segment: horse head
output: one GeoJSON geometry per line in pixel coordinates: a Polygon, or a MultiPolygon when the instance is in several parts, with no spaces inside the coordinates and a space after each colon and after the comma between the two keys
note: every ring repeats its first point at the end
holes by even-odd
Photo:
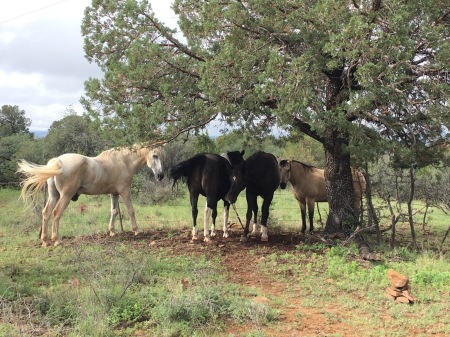
{"type": "Polygon", "coordinates": [[[232,173],[230,176],[230,188],[228,192],[225,197],[225,201],[226,200],[232,204],[234,204],[235,203],[240,192],[245,189],[245,162],[244,162],[232,169],[232,173]]]}
{"type": "Polygon", "coordinates": [[[280,178],[280,187],[281,189],[285,189],[290,178],[291,165],[291,161],[289,160],[281,160],[279,164],[281,180],[280,178]]]}
{"type": "Polygon", "coordinates": [[[229,162],[232,167],[235,167],[239,165],[244,161],[243,156],[245,152],[245,150],[241,150],[243,151],[235,151],[227,152],[220,155],[225,158],[229,162]]]}
{"type": "Polygon", "coordinates": [[[162,161],[164,154],[163,147],[157,147],[150,150],[147,156],[147,163],[148,167],[152,170],[157,180],[160,181],[164,178],[163,168],[162,161]]]}

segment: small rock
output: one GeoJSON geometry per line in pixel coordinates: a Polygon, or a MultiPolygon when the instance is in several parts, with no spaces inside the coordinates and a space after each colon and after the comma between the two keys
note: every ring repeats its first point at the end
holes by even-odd
{"type": "Polygon", "coordinates": [[[396,289],[392,287],[388,287],[387,289],[386,287],[386,292],[390,295],[394,297],[397,297],[402,295],[402,292],[401,291],[396,289]]]}
{"type": "Polygon", "coordinates": [[[410,294],[408,290],[404,290],[403,292],[402,290],[402,296],[406,297],[408,300],[412,302],[417,301],[417,298],[414,296],[410,294]]]}
{"type": "Polygon", "coordinates": [[[409,299],[407,299],[407,298],[403,296],[398,296],[400,297],[396,297],[396,301],[402,303],[410,303],[409,299]]]}
{"type": "Polygon", "coordinates": [[[409,280],[406,276],[403,275],[392,269],[389,269],[387,273],[389,280],[394,287],[400,289],[407,287],[409,280]]]}

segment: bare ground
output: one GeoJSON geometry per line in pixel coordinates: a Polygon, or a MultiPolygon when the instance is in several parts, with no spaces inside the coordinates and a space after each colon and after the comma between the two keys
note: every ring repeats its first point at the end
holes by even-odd
{"type": "MultiPolygon", "coordinates": [[[[169,252],[176,255],[203,254],[212,258],[221,257],[222,265],[225,269],[230,282],[253,289],[252,294],[257,294],[253,299],[254,301],[264,303],[279,311],[279,318],[277,322],[265,326],[241,325],[231,322],[226,328],[223,336],[242,336],[252,331],[259,330],[266,336],[292,337],[323,336],[356,336],[367,335],[342,322],[331,321],[325,317],[327,313],[342,317],[352,315],[343,308],[337,305],[333,304],[326,308],[310,308],[302,305],[302,290],[298,286],[277,280],[276,276],[264,272],[258,265],[273,253],[294,251],[297,245],[304,241],[305,237],[288,233],[269,233],[269,242],[262,242],[258,239],[251,239],[246,243],[240,243],[241,230],[234,231],[228,239],[222,239],[222,232],[218,230],[218,236],[208,243],[201,241],[192,242],[190,229],[176,231],[145,231],[136,237],[130,232],[119,234],[119,238],[126,241],[131,241],[137,248],[142,249],[142,245],[152,248],[165,248],[169,252]]],[[[80,239],[85,240],[89,238],[80,236],[78,240],[73,238],[65,238],[65,244],[73,244],[80,239]]],[[[110,238],[106,235],[90,237],[95,240],[117,240],[118,238],[110,238]]]]}
{"type": "MultiPolygon", "coordinates": [[[[292,252],[296,250],[296,246],[310,240],[301,235],[294,235],[290,233],[269,233],[269,242],[260,242],[259,238],[250,240],[246,243],[240,243],[240,237],[242,230],[235,225],[235,230],[228,239],[222,239],[222,232],[218,230],[218,236],[208,243],[201,241],[192,242],[190,229],[175,231],[145,231],[137,236],[129,232],[119,234],[117,238],[110,238],[106,235],[72,238],[65,238],[65,244],[75,244],[79,240],[87,240],[91,239],[107,243],[111,240],[121,240],[128,241],[139,249],[150,249],[163,248],[173,255],[190,255],[203,254],[215,259],[219,256],[230,282],[241,285],[254,290],[248,293],[257,295],[247,295],[254,301],[264,303],[279,311],[279,319],[274,323],[262,326],[249,324],[239,325],[231,321],[222,336],[243,336],[252,331],[259,330],[264,336],[291,337],[334,336],[369,336],[375,333],[362,326],[355,326],[345,323],[350,321],[355,313],[330,299],[325,307],[315,307],[303,305],[303,289],[294,282],[289,282],[289,273],[281,281],[278,275],[272,275],[257,266],[265,261],[268,256],[276,252],[292,252]],[[329,317],[339,317],[330,321],[329,317]]],[[[379,328],[388,332],[392,321],[390,315],[386,313],[385,320],[379,328]]],[[[426,332],[412,329],[407,332],[408,336],[423,336],[426,332]]],[[[438,337],[444,336],[439,334],[432,334],[438,337]]]]}

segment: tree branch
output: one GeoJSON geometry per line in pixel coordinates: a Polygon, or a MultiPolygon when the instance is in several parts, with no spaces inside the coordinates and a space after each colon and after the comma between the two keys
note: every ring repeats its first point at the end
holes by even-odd
{"type": "Polygon", "coordinates": [[[293,121],[293,125],[298,128],[301,132],[322,143],[324,142],[324,139],[318,133],[313,130],[312,129],[310,125],[302,121],[298,118],[295,117],[293,121]]]}

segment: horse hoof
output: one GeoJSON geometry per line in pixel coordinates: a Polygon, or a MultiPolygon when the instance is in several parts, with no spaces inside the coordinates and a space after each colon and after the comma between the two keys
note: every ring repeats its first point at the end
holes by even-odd
{"type": "Polygon", "coordinates": [[[211,241],[210,237],[204,237],[204,242],[207,243],[211,242],[211,241]]]}
{"type": "Polygon", "coordinates": [[[224,233],[223,236],[223,238],[228,238],[229,236],[229,234],[228,233],[224,233]]]}
{"type": "Polygon", "coordinates": [[[262,235],[261,240],[263,242],[268,242],[269,241],[267,236],[263,237],[262,235]]]}
{"type": "Polygon", "coordinates": [[[243,235],[242,235],[240,239],[240,242],[244,242],[244,243],[248,241],[248,240],[247,236],[243,235]]]}
{"type": "Polygon", "coordinates": [[[51,243],[46,241],[42,241],[42,247],[47,247],[51,245],[51,243]]]}
{"type": "Polygon", "coordinates": [[[140,235],[138,234],[142,233],[142,231],[138,229],[139,230],[135,230],[134,233],[135,236],[140,235]]]}
{"type": "Polygon", "coordinates": [[[196,236],[193,236],[191,240],[194,241],[198,241],[198,236],[194,235],[196,236]]]}
{"type": "Polygon", "coordinates": [[[58,240],[56,240],[53,245],[55,246],[55,247],[60,245],[62,243],[58,240]]]}
{"type": "Polygon", "coordinates": [[[109,234],[110,237],[112,237],[116,236],[116,233],[112,231],[110,231],[109,234]]]}
{"type": "Polygon", "coordinates": [[[216,232],[211,232],[210,235],[211,237],[215,237],[216,236],[216,232]]]}

